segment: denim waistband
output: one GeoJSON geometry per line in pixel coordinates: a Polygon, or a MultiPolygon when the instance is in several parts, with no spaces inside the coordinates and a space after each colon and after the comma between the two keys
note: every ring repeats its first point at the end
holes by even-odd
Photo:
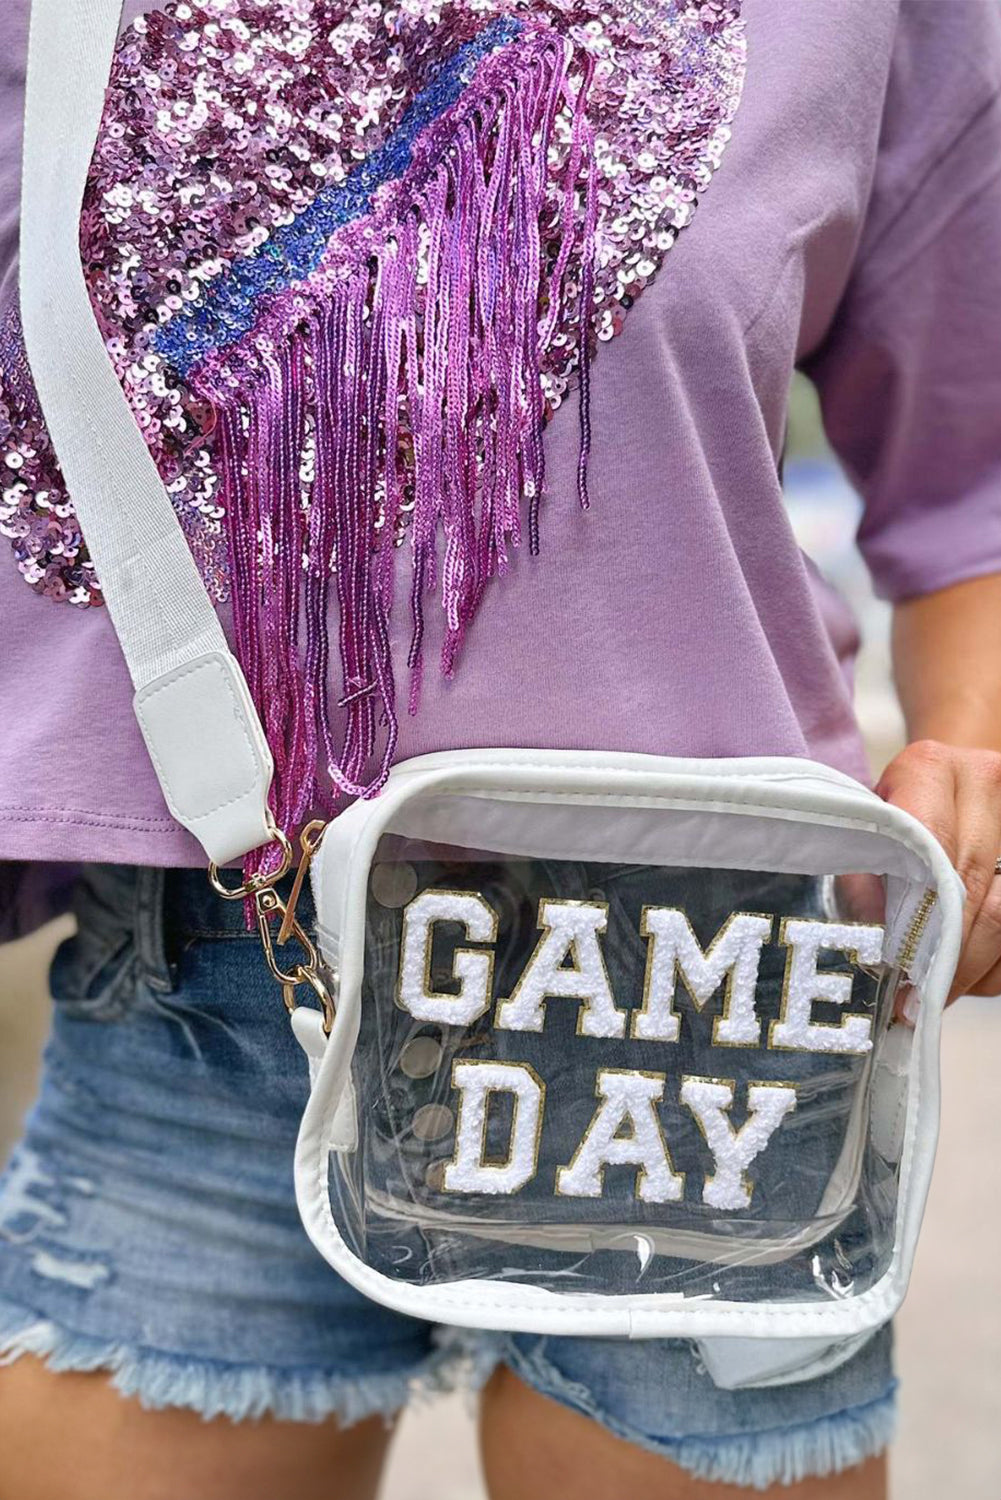
{"type": "MultiPolygon", "coordinates": [[[[171,936],[183,939],[197,936],[238,937],[256,937],[256,924],[248,925],[246,903],[241,900],[226,900],[211,887],[206,871],[197,870],[168,870],[165,874],[161,903],[167,914],[168,930],[171,936]]],[[[316,921],[311,892],[307,883],[303,887],[296,908],[297,919],[310,930],[316,921]]],[[[292,876],[288,876],[276,887],[283,899],[287,899],[291,891],[292,876]]],[[[223,879],[230,887],[238,887],[241,878],[236,871],[223,873],[223,879]]]]}
{"type": "MultiPolygon", "coordinates": [[[[206,871],[115,865],[91,865],[84,868],[75,891],[73,905],[79,929],[97,943],[128,934],[133,940],[136,964],[143,980],[154,992],[170,993],[175,985],[174,956],[189,942],[197,938],[257,941],[256,925],[249,923],[246,905],[242,900],[226,900],[211,888],[206,871]]],[[[310,929],[316,920],[310,891],[304,887],[297,908],[297,917],[310,929]]],[[[291,882],[289,877],[278,888],[287,897],[291,882]]],[[[238,874],[228,876],[233,885],[240,883],[238,874]]]]}

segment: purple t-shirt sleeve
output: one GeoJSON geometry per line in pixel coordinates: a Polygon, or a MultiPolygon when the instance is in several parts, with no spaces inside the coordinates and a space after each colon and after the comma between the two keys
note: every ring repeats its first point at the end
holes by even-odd
{"type": "Polygon", "coordinates": [[[897,601],[1001,569],[1001,6],[989,0],[954,6],[904,6],[872,194],[854,271],[824,345],[803,366],[818,388],[827,434],[865,503],[858,538],[879,595],[897,601]]]}

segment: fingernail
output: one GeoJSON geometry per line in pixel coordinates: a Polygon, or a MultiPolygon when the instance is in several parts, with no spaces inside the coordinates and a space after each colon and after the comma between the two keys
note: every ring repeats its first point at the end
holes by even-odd
{"type": "Polygon", "coordinates": [[[920,1007],[920,1000],[917,991],[912,988],[907,995],[902,1006],[902,1015],[906,1022],[913,1027],[916,1023],[920,1007]]]}

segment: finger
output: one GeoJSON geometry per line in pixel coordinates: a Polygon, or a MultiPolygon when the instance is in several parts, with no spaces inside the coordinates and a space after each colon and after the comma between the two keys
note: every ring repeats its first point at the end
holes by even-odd
{"type": "Polygon", "coordinates": [[[835,879],[835,908],[840,920],[853,923],[880,924],[886,920],[886,894],[883,879],[876,874],[860,872],[839,874],[835,879]]]}
{"type": "Polygon", "coordinates": [[[1001,787],[999,783],[996,756],[966,755],[957,774],[956,814],[957,830],[957,854],[954,862],[966,889],[967,897],[964,909],[964,930],[968,941],[985,903],[997,885],[995,867],[1001,847],[1001,787]]]}
{"type": "Polygon", "coordinates": [[[979,993],[988,994],[993,992],[985,986],[1001,963],[1001,879],[993,878],[988,893],[981,903],[971,930],[961,953],[949,1002],[964,994],[979,993]]]}
{"type": "Polygon", "coordinates": [[[963,945],[949,1002],[978,986],[1000,956],[995,905],[985,912],[985,903],[996,901],[995,863],[1001,844],[1001,781],[999,757],[989,752],[955,752],[935,742],[916,742],[889,764],[878,789],[883,797],[918,817],[938,839],[963,880],[967,893],[963,917],[963,945]]]}
{"type": "MultiPolygon", "coordinates": [[[[944,748],[930,742],[915,742],[907,747],[886,767],[875,789],[884,800],[917,818],[933,833],[953,864],[958,856],[956,812],[956,781],[951,758],[944,753],[944,748]]],[[[894,1018],[913,1025],[914,986],[905,983],[900,985],[894,1003],[894,1018]]]]}
{"type": "Polygon", "coordinates": [[[914,986],[908,983],[901,983],[898,987],[894,998],[893,1019],[912,1027],[915,1023],[917,1011],[916,1007],[914,986]]]}
{"type": "Polygon", "coordinates": [[[956,866],[967,892],[964,914],[964,940],[950,997],[950,1002],[964,993],[970,993],[1001,958],[1001,884],[996,877],[995,866],[1001,844],[1001,788],[998,783],[996,756],[967,754],[963,759],[957,778],[957,847],[956,866]]]}
{"type": "Polygon", "coordinates": [[[887,767],[876,788],[877,793],[887,802],[909,813],[925,825],[942,846],[951,862],[955,864],[958,857],[958,833],[956,813],[956,775],[953,757],[945,747],[930,741],[917,741],[906,747],[887,767]]]}
{"type": "Polygon", "coordinates": [[[1001,998],[1001,961],[967,992],[971,995],[989,998],[1001,998]]]}

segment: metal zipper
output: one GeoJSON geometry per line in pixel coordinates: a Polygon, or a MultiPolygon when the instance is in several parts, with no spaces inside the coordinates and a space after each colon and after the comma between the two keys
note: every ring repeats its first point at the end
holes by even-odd
{"type": "Polygon", "coordinates": [[[896,961],[897,966],[904,971],[909,972],[930,917],[938,898],[936,890],[928,889],[924,893],[909,926],[896,961]]]}

